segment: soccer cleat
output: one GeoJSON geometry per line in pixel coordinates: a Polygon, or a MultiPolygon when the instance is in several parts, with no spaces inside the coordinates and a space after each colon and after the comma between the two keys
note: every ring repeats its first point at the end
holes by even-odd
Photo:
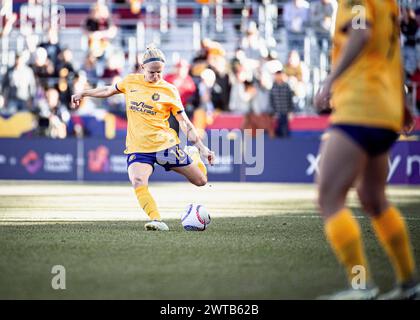
{"type": "Polygon", "coordinates": [[[379,297],[380,300],[420,300],[420,284],[419,282],[415,282],[407,285],[399,285],[397,286],[389,292],[384,294],[380,296],[379,297]]]}
{"type": "Polygon", "coordinates": [[[184,150],[190,157],[193,161],[193,163],[197,164],[197,165],[202,173],[203,172],[204,175],[207,176],[207,169],[204,163],[201,158],[199,150],[194,146],[186,146],[184,149],[184,150]]]}
{"type": "Polygon", "coordinates": [[[322,300],[374,300],[378,298],[379,290],[377,287],[370,287],[366,289],[349,289],[337,292],[337,293],[327,296],[322,296],[317,299],[322,300]]]}
{"type": "Polygon", "coordinates": [[[153,221],[146,223],[145,226],[144,225],[146,231],[169,231],[169,228],[164,222],[156,220],[153,220],[153,221]]]}

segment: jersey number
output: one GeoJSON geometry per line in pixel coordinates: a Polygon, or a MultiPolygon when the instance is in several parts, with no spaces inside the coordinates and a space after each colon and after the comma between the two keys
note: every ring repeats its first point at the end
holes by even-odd
{"type": "Polygon", "coordinates": [[[185,157],[185,153],[177,147],[176,146],[176,151],[172,149],[172,150],[168,151],[176,157],[178,161],[180,161],[185,157]]]}

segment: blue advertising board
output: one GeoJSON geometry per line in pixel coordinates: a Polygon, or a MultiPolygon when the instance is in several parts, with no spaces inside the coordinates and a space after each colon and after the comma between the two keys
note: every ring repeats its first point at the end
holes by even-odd
{"type": "MultiPolygon", "coordinates": [[[[261,182],[310,183],[314,181],[314,173],[316,172],[319,159],[318,157],[319,139],[308,138],[290,139],[273,139],[265,138],[263,157],[256,157],[257,160],[263,163],[262,165],[263,169],[261,173],[256,175],[246,174],[245,182],[261,182]]],[[[256,139],[252,143],[252,149],[256,151],[256,139]]]]}
{"type": "MultiPolygon", "coordinates": [[[[44,139],[0,139],[0,179],[72,180],[99,181],[128,181],[126,162],[126,157],[123,152],[125,144],[124,140],[118,139],[111,140],[90,138],[81,140],[71,139],[60,140],[44,139]]],[[[248,140],[239,135],[235,138],[223,139],[209,137],[208,143],[216,153],[216,164],[208,167],[209,181],[312,183],[318,169],[320,157],[318,151],[320,143],[319,139],[308,138],[272,139],[265,137],[261,139],[248,140]]],[[[420,141],[398,141],[391,151],[389,162],[389,182],[393,184],[405,184],[420,185],[420,141]]],[[[157,164],[150,181],[185,181],[184,177],[173,172],[167,172],[157,164]]]]}
{"type": "Polygon", "coordinates": [[[40,139],[0,139],[0,179],[25,179],[60,180],[77,180],[77,142],[73,139],[64,140],[40,139]]]}
{"type": "MultiPolygon", "coordinates": [[[[84,161],[83,180],[90,181],[128,181],[126,157],[124,153],[125,141],[121,139],[108,140],[102,139],[85,139],[83,142],[83,155],[84,161]]],[[[235,165],[233,162],[233,157],[231,154],[234,152],[232,148],[227,155],[217,158],[217,163],[213,166],[208,168],[208,172],[209,180],[214,181],[239,181],[240,173],[240,164],[235,165]]],[[[168,172],[163,168],[156,164],[153,174],[149,181],[185,181],[184,177],[174,172],[168,172]]]]}

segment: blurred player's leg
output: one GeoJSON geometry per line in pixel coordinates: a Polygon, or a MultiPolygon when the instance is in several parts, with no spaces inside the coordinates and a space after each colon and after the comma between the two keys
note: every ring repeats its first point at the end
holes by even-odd
{"type": "Polygon", "coordinates": [[[140,163],[132,163],[128,169],[129,178],[135,190],[136,195],[139,203],[141,207],[144,211],[153,221],[145,225],[146,230],[168,230],[168,227],[164,223],[160,221],[161,217],[159,212],[155,201],[148,188],[148,181],[150,176],[153,172],[153,168],[150,164],[140,163]]]}
{"type": "MultiPolygon", "coordinates": [[[[387,201],[385,193],[385,186],[387,181],[388,169],[388,154],[369,159],[368,163],[362,175],[357,187],[358,195],[364,209],[372,218],[372,224],[376,234],[380,242],[391,261],[394,268],[401,293],[401,298],[403,298],[403,290],[409,291],[417,285],[416,278],[416,268],[408,232],[404,219],[398,209],[393,206],[387,201]]],[[[420,294],[420,286],[419,288],[417,294],[420,294]]],[[[408,292],[407,297],[411,296],[408,292]]]]}
{"type": "MultiPolygon", "coordinates": [[[[321,213],[325,221],[325,230],[326,236],[338,259],[344,266],[346,270],[350,284],[352,283],[353,273],[353,267],[358,266],[364,267],[367,285],[371,282],[370,275],[362,241],[360,227],[350,210],[345,207],[345,201],[348,190],[350,189],[359,174],[365,166],[367,158],[363,150],[344,134],[336,130],[331,130],[329,137],[323,144],[321,148],[321,154],[320,173],[318,177],[319,193],[319,202],[321,213]]],[[[368,293],[366,298],[370,298],[372,294],[368,293]]],[[[353,298],[363,298],[362,296],[353,298]]]]}

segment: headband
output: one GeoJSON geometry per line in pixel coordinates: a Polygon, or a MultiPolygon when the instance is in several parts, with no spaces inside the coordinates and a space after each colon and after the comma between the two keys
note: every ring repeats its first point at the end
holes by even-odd
{"type": "Polygon", "coordinates": [[[150,58],[144,61],[143,64],[146,64],[150,62],[160,62],[165,63],[165,60],[161,58],[156,57],[154,58],[150,58]]]}

